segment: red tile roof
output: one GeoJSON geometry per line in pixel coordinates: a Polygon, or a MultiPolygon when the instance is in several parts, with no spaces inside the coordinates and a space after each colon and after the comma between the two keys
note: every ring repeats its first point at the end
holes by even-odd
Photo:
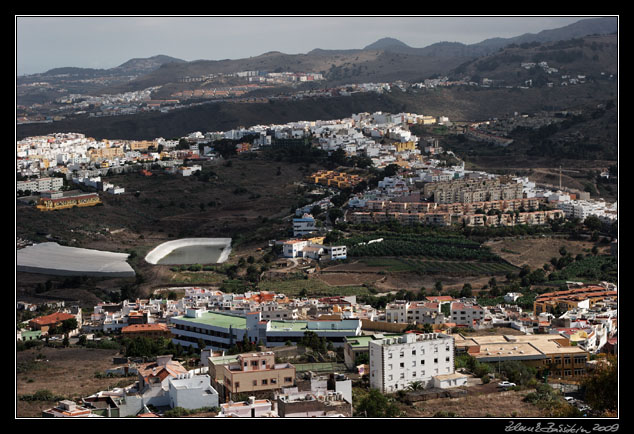
{"type": "Polygon", "coordinates": [[[165,332],[169,331],[167,325],[161,323],[159,324],[135,324],[126,326],[121,329],[122,333],[138,332],[149,331],[161,331],[165,332]]]}
{"type": "Polygon", "coordinates": [[[76,317],[71,314],[61,312],[57,312],[52,314],[35,318],[29,321],[31,323],[36,324],[41,326],[57,324],[69,319],[73,319],[76,317]]]}

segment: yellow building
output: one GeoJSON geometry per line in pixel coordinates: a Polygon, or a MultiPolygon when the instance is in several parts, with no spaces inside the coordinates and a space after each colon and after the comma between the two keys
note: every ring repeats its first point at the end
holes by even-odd
{"type": "Polygon", "coordinates": [[[586,374],[586,364],[589,359],[589,353],[579,347],[570,344],[569,340],[559,335],[502,335],[467,337],[457,334],[453,335],[457,352],[465,352],[476,358],[480,362],[493,364],[497,366],[504,361],[519,361],[533,367],[542,372],[547,371],[550,379],[557,378],[566,380],[577,381],[586,374]]]}
{"type": "Polygon", "coordinates": [[[142,141],[133,141],[129,142],[129,144],[130,150],[135,151],[147,150],[151,147],[152,147],[156,148],[157,146],[156,141],[150,141],[144,140],[142,141]]]}
{"type": "Polygon", "coordinates": [[[416,150],[416,143],[412,141],[407,141],[409,142],[398,142],[394,143],[397,152],[411,151],[416,150]]]}
{"type": "Polygon", "coordinates": [[[72,208],[76,206],[79,207],[94,206],[101,203],[100,199],[97,193],[86,193],[71,195],[65,195],[61,192],[43,192],[35,208],[41,211],[47,211],[72,208]]]}
{"type": "Polygon", "coordinates": [[[552,312],[557,309],[567,311],[576,308],[591,308],[596,302],[600,302],[607,298],[617,299],[617,291],[608,289],[602,286],[596,285],[591,285],[583,287],[562,291],[541,294],[534,300],[534,316],[544,312],[552,312]]]}

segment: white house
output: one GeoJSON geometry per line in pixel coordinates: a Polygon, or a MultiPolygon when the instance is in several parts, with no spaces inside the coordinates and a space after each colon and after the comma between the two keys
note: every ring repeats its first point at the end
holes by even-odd
{"type": "Polygon", "coordinates": [[[211,386],[209,375],[195,375],[191,372],[185,374],[181,374],[176,377],[169,377],[169,392],[170,404],[171,408],[180,407],[187,409],[196,409],[206,407],[218,407],[219,399],[217,391],[211,386]]]}

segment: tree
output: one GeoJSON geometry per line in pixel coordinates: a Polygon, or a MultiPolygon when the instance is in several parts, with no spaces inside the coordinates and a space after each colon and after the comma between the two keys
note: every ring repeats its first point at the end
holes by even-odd
{"type": "Polygon", "coordinates": [[[357,415],[370,418],[397,417],[400,412],[397,406],[393,403],[389,402],[388,398],[382,394],[378,389],[371,389],[369,393],[362,398],[356,410],[357,415]]]}
{"type": "Polygon", "coordinates": [[[606,359],[606,362],[601,364],[583,380],[582,385],[584,392],[584,400],[589,404],[591,408],[600,412],[616,412],[618,403],[618,358],[611,356],[606,359]]]}
{"type": "Polygon", "coordinates": [[[441,281],[437,281],[435,284],[435,290],[441,293],[443,289],[443,286],[441,281]]]}
{"type": "Polygon", "coordinates": [[[74,318],[63,320],[59,328],[61,332],[62,333],[66,333],[66,334],[71,331],[77,329],[78,325],[78,321],[74,318]]]}
{"type": "Polygon", "coordinates": [[[472,295],[472,285],[469,283],[465,283],[460,293],[460,297],[465,297],[463,298],[471,297],[472,295]]]}

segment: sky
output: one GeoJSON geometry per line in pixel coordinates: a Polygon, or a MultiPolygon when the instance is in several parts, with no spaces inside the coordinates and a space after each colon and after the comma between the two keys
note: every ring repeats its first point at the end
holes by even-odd
{"type": "Polygon", "coordinates": [[[15,65],[17,75],[36,74],[58,67],[113,68],[133,58],[144,58],[162,54],[188,61],[248,58],[272,51],[294,54],[306,53],[314,49],[360,49],[385,37],[395,38],[412,47],[419,48],[443,41],[471,44],[495,37],[507,38],[565,26],[590,16],[315,16],[43,16],[15,15],[15,65]]]}

